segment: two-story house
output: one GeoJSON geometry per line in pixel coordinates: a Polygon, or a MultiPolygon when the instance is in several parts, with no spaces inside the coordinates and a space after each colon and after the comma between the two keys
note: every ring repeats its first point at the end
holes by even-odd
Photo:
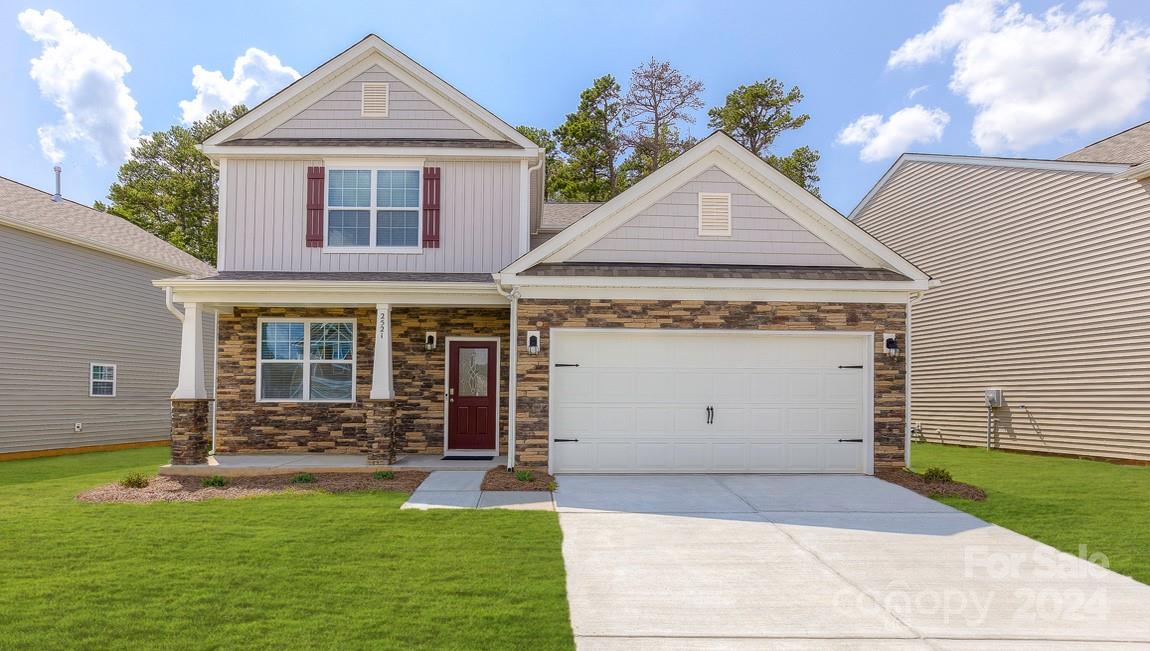
{"type": "Polygon", "coordinates": [[[381,464],[409,454],[507,456],[507,465],[545,467],[552,472],[873,472],[876,465],[902,465],[906,448],[907,306],[931,282],[925,274],[726,136],[717,132],[636,185],[555,234],[540,232],[544,152],[506,123],[374,35],[366,37],[207,140],[202,149],[220,168],[220,236],[217,274],[160,280],[187,314],[218,312],[216,389],[212,396],[203,382],[201,320],[185,317],[180,383],[173,397],[173,463],[202,464],[213,440],[207,404],[215,399],[214,453],[301,452],[366,454],[381,464]]]}

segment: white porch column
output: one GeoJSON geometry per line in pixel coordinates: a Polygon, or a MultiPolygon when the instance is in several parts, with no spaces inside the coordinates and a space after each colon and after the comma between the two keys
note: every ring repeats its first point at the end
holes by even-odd
{"type": "Polygon", "coordinates": [[[387,304],[376,304],[377,313],[374,346],[374,360],[370,398],[374,400],[389,400],[393,398],[391,354],[391,333],[390,312],[391,306],[387,304]]]}
{"type": "Polygon", "coordinates": [[[178,386],[172,395],[172,399],[190,400],[205,399],[209,397],[205,386],[202,314],[199,304],[194,303],[184,303],[184,310],[182,320],[182,336],[178,386]]]}

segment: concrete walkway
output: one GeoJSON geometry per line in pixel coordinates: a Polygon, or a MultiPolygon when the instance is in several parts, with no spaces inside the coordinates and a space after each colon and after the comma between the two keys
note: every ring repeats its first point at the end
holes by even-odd
{"type": "Polygon", "coordinates": [[[551,493],[544,491],[482,491],[481,487],[486,471],[434,471],[426,478],[403,505],[401,509],[474,509],[497,508],[519,510],[554,510],[551,493]]]}
{"type": "Polygon", "coordinates": [[[562,476],[555,501],[563,531],[568,594],[577,646],[582,649],[756,649],[760,648],[827,649],[887,647],[898,649],[949,649],[1150,648],[1150,587],[875,478],[850,476],[577,476],[562,476]]]}

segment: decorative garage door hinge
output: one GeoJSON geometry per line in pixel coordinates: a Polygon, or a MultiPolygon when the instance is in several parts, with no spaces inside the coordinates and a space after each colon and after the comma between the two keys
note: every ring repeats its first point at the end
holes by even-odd
{"type": "Polygon", "coordinates": [[[861,365],[839,365],[838,368],[841,369],[860,369],[864,368],[863,365],[859,364],[861,365]]]}
{"type": "Polygon", "coordinates": [[[566,363],[557,363],[553,366],[558,367],[579,367],[579,364],[575,363],[576,364],[566,363]]]}

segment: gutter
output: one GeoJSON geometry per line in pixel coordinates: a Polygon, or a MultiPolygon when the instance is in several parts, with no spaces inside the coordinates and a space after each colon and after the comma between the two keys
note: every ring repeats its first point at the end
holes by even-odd
{"type": "Polygon", "coordinates": [[[165,304],[168,311],[172,314],[182,323],[184,320],[184,314],[179,309],[175,307],[173,300],[172,286],[164,286],[165,298],[165,304]]]}

